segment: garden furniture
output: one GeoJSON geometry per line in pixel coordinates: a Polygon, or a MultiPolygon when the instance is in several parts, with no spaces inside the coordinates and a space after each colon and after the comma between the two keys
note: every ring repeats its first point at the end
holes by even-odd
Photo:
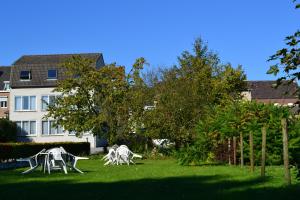
{"type": "Polygon", "coordinates": [[[44,173],[47,167],[47,169],[49,174],[51,173],[51,170],[55,170],[59,169],[63,170],[66,175],[67,173],[66,161],[66,157],[68,153],[61,147],[59,148],[53,148],[46,151],[44,166],[44,173]],[[64,156],[65,158],[65,159],[63,158],[64,156]]]}
{"type": "Polygon", "coordinates": [[[71,163],[71,169],[73,169],[78,172],[80,173],[84,173],[76,167],[77,161],[80,160],[85,160],[90,159],[86,157],[82,157],[76,156],[70,153],[67,153],[70,161],[71,163]]]}
{"type": "Polygon", "coordinates": [[[21,162],[28,162],[30,166],[30,169],[29,169],[25,171],[21,173],[24,174],[28,173],[32,171],[38,167],[40,163],[39,156],[43,154],[46,150],[47,149],[42,149],[41,151],[34,155],[27,158],[21,158],[16,160],[16,161],[21,162]]]}
{"type": "Polygon", "coordinates": [[[114,148],[110,148],[108,154],[103,157],[102,160],[108,161],[103,165],[114,164],[116,163],[116,152],[114,148]]]}
{"type": "Polygon", "coordinates": [[[102,160],[108,161],[103,165],[115,164],[119,165],[120,164],[127,163],[128,166],[131,163],[135,164],[133,160],[134,157],[142,158],[142,156],[132,152],[126,145],[116,146],[118,145],[113,145],[109,150],[108,154],[103,157],[102,160]]]}
{"type": "Polygon", "coordinates": [[[142,158],[142,156],[134,153],[125,145],[121,145],[121,146],[117,148],[116,153],[116,157],[117,165],[120,164],[127,163],[128,166],[131,163],[135,164],[133,160],[133,158],[138,157],[138,158],[142,158]]]}

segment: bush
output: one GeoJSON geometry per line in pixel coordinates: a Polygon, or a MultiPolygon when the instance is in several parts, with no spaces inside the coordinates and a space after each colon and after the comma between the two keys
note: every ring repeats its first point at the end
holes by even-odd
{"type": "Polygon", "coordinates": [[[0,160],[4,160],[22,158],[31,156],[37,153],[43,149],[43,148],[48,149],[55,147],[59,147],[62,146],[66,151],[75,155],[89,155],[90,151],[90,144],[87,142],[58,142],[56,143],[0,143],[0,160]]]}
{"type": "Polygon", "coordinates": [[[0,119],[0,142],[15,142],[17,137],[17,127],[16,123],[11,121],[7,119],[0,119]]]}
{"type": "Polygon", "coordinates": [[[182,147],[179,151],[175,153],[175,155],[181,165],[198,165],[211,162],[212,159],[214,159],[214,155],[212,153],[212,145],[209,139],[206,135],[202,135],[202,137],[200,137],[192,144],[185,147],[182,147]]]}

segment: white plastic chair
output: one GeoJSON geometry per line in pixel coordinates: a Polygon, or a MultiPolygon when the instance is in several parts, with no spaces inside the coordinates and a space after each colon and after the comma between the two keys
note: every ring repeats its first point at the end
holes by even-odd
{"type": "Polygon", "coordinates": [[[65,174],[67,174],[67,170],[65,161],[62,156],[62,154],[66,154],[66,151],[61,147],[59,148],[54,148],[47,150],[48,155],[47,155],[45,160],[45,164],[44,173],[45,171],[46,166],[48,170],[49,175],[52,169],[53,170],[59,169],[63,170],[65,174]]]}
{"type": "Polygon", "coordinates": [[[25,171],[21,173],[24,174],[25,174],[30,172],[37,168],[39,166],[39,162],[38,157],[40,154],[45,152],[46,150],[47,149],[42,149],[41,151],[34,155],[27,158],[21,158],[16,160],[16,161],[21,162],[28,162],[30,166],[30,169],[29,169],[25,171]]]}
{"type": "Polygon", "coordinates": [[[121,145],[121,146],[117,148],[116,153],[116,159],[117,165],[125,163],[127,163],[128,166],[131,163],[135,164],[133,160],[133,158],[137,157],[138,158],[142,158],[142,156],[132,152],[133,151],[130,151],[128,147],[125,145],[121,145]]]}
{"type": "Polygon", "coordinates": [[[103,165],[114,164],[116,163],[116,152],[114,148],[110,148],[108,154],[103,157],[102,160],[104,160],[107,162],[103,165]]]}
{"type": "Polygon", "coordinates": [[[77,161],[80,160],[85,160],[90,159],[86,157],[82,157],[76,156],[70,153],[68,153],[68,155],[70,159],[71,164],[71,168],[75,170],[80,173],[84,173],[76,167],[77,161]]]}

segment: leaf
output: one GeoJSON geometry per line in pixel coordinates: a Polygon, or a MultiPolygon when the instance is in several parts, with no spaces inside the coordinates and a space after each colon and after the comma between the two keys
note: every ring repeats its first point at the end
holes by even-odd
{"type": "Polygon", "coordinates": [[[272,65],[268,71],[267,70],[267,74],[274,74],[276,77],[277,73],[278,75],[279,69],[277,65],[272,65]]]}

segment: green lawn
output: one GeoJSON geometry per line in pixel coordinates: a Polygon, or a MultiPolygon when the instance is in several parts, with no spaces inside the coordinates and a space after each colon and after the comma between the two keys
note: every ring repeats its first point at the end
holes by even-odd
{"type": "Polygon", "coordinates": [[[300,185],[295,183],[289,187],[284,187],[283,180],[283,171],[281,167],[273,167],[267,168],[267,177],[263,180],[259,178],[259,169],[253,174],[246,168],[242,169],[238,167],[220,166],[205,166],[185,167],[177,165],[174,160],[140,160],[137,165],[125,166],[103,166],[103,162],[98,159],[80,161],[79,168],[84,170],[85,174],[80,174],[72,172],[66,175],[58,171],[50,175],[44,174],[38,170],[30,174],[22,175],[20,173],[23,169],[0,171],[0,199],[4,200],[8,199],[12,200],[16,199],[39,199],[44,200],[49,199],[53,200],[62,199],[68,200],[79,199],[84,200],[97,199],[140,199],[145,200],[149,199],[153,200],[162,199],[253,199],[300,199],[300,185]]]}

